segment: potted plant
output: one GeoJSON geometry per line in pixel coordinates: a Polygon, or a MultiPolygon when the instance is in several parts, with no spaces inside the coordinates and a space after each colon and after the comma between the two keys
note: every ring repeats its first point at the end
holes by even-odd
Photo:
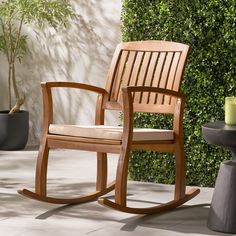
{"type": "Polygon", "coordinates": [[[73,11],[69,3],[65,0],[0,0],[0,52],[4,54],[8,64],[8,97],[9,105],[8,110],[4,110],[0,111],[0,149],[11,150],[21,149],[25,147],[28,138],[29,116],[28,111],[20,110],[25,100],[26,96],[18,86],[16,72],[16,63],[17,61],[21,62],[23,57],[27,52],[27,35],[22,32],[24,26],[29,25],[36,25],[41,28],[46,25],[52,27],[56,30],[65,26],[69,18],[73,15],[73,11]]]}

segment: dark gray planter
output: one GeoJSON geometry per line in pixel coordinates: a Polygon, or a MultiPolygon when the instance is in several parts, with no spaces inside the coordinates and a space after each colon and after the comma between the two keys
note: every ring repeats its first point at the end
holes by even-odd
{"type": "Polygon", "coordinates": [[[10,111],[0,111],[0,150],[19,150],[24,148],[26,144],[28,139],[29,123],[29,115],[28,111],[23,111],[23,110],[17,113],[9,114],[7,113],[10,111]]]}

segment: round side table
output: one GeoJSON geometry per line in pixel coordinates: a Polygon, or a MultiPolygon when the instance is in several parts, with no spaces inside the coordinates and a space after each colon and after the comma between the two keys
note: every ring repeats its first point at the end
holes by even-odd
{"type": "Polygon", "coordinates": [[[212,122],[202,125],[202,134],[204,139],[210,144],[218,145],[231,151],[232,155],[232,160],[223,161],[220,166],[220,167],[216,181],[214,192],[208,217],[207,226],[211,229],[215,231],[223,232],[228,233],[236,233],[236,126],[227,125],[222,121],[215,121],[217,122],[212,122]]]}

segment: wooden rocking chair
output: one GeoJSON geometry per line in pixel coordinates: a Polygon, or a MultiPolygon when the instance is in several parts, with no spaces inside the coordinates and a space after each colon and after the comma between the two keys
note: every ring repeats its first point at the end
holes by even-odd
{"type": "Polygon", "coordinates": [[[186,193],[185,158],[184,148],[183,125],[184,96],[179,90],[190,46],[178,43],[163,41],[138,41],[119,44],[115,51],[109,71],[105,89],[85,84],[69,82],[46,82],[42,83],[44,106],[44,118],[42,134],[36,169],[35,192],[25,189],[17,191],[23,195],[38,200],[52,203],[65,204],[76,204],[95,200],[115,188],[115,202],[111,201],[106,198],[97,200],[101,204],[125,212],[140,214],[148,214],[166,211],[178,207],[195,196],[200,192],[196,187],[186,193]],[[149,150],[173,153],[175,157],[175,189],[172,201],[154,207],[142,208],[127,207],[126,201],[128,165],[131,150],[149,150]],[[49,197],[46,190],[47,181],[47,168],[49,148],[60,148],[77,149],[97,152],[97,174],[96,191],[73,199],[65,199],[49,197]],[[53,124],[52,96],[51,89],[56,87],[69,87],[92,91],[98,93],[95,121],[95,125],[90,126],[53,124]],[[133,112],[145,112],[167,114],[173,114],[173,130],[133,128],[133,112]],[[115,110],[122,111],[124,116],[123,127],[104,126],[104,120],[105,110],[115,110]],[[107,184],[107,153],[120,153],[117,169],[116,178],[114,182],[107,184]]]}

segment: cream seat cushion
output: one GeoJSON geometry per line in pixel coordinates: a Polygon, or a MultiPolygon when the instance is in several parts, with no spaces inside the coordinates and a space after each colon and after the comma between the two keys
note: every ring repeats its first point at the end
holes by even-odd
{"type": "MultiPolygon", "coordinates": [[[[84,126],[86,125],[69,125],[51,124],[49,127],[49,133],[52,134],[80,137],[89,138],[115,140],[120,140],[122,139],[123,127],[98,125],[84,126]]],[[[146,128],[134,128],[133,133],[133,141],[162,140],[173,140],[174,138],[174,134],[173,130],[156,129],[146,128]]]]}

